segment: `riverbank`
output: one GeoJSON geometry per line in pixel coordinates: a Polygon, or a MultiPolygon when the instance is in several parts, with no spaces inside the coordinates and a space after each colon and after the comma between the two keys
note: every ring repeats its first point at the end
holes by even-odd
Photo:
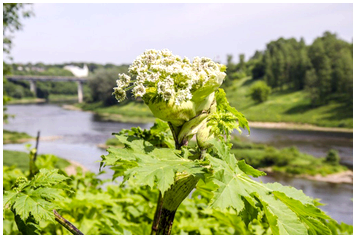
{"type": "Polygon", "coordinates": [[[65,102],[69,102],[73,103],[77,102],[78,98],[78,96],[76,95],[70,95],[56,94],[52,94],[50,95],[49,95],[48,99],[42,98],[28,97],[19,99],[15,98],[12,98],[8,103],[9,105],[14,104],[27,104],[46,103],[52,103],[65,102]]]}
{"type": "MultiPolygon", "coordinates": [[[[44,164],[49,164],[53,163],[56,168],[64,170],[67,174],[68,176],[75,175],[77,172],[77,168],[82,168],[80,169],[84,172],[90,171],[86,167],[79,163],[75,161],[61,158],[53,155],[41,155],[43,154],[37,156],[39,160],[43,157],[42,159],[47,160],[52,160],[44,164]]],[[[29,154],[25,152],[8,150],[4,150],[3,153],[3,165],[6,166],[11,166],[16,165],[16,167],[23,171],[28,171],[29,169],[29,154]]]]}
{"type": "Polygon", "coordinates": [[[116,105],[104,107],[99,103],[93,103],[89,104],[85,103],[79,103],[72,105],[62,105],[62,108],[68,110],[76,110],[85,111],[93,113],[98,121],[116,122],[131,123],[151,123],[155,121],[155,118],[151,112],[146,105],[141,104],[132,102],[122,106],[116,105]]]}
{"type": "Polygon", "coordinates": [[[71,160],[67,160],[70,164],[69,166],[65,167],[65,170],[68,176],[75,175],[77,174],[77,168],[80,168],[82,171],[84,173],[89,171],[89,169],[88,169],[81,164],[75,161],[71,160]]]}
{"type": "MultiPolygon", "coordinates": [[[[36,138],[31,136],[26,133],[22,132],[18,132],[14,131],[3,130],[3,144],[19,144],[24,143],[30,141],[36,140],[36,138]]],[[[62,138],[62,136],[41,136],[40,139],[40,141],[52,141],[57,140],[62,138]]]]}
{"type": "Polygon", "coordinates": [[[323,176],[319,174],[315,175],[308,175],[304,174],[300,175],[294,175],[294,176],[287,173],[272,171],[274,170],[270,167],[266,167],[268,168],[260,168],[259,170],[266,172],[267,174],[272,176],[278,174],[289,177],[304,178],[310,180],[322,182],[324,182],[336,184],[353,184],[353,171],[349,170],[343,171],[338,173],[330,174],[323,176]]]}
{"type": "Polygon", "coordinates": [[[322,127],[309,124],[287,123],[289,122],[251,122],[250,120],[249,125],[252,128],[262,128],[279,129],[300,130],[321,131],[338,132],[353,133],[353,129],[351,128],[328,127],[322,127]]]}
{"type": "MultiPolygon", "coordinates": [[[[331,127],[323,127],[310,124],[303,123],[283,122],[265,122],[249,121],[249,126],[252,128],[258,128],[281,129],[296,130],[319,131],[340,132],[349,133],[353,133],[353,128],[331,127]]],[[[117,106],[111,106],[110,112],[100,112],[93,110],[84,110],[85,106],[81,106],[78,104],[72,105],[66,104],[61,107],[67,110],[87,111],[96,114],[97,119],[104,121],[122,122],[141,123],[147,123],[154,122],[154,117],[150,116],[149,117],[140,115],[142,116],[137,117],[130,115],[128,116],[120,114],[115,114],[115,109],[113,110],[112,108],[117,106]]],[[[134,108],[136,107],[131,107],[129,111],[131,115],[133,110],[138,110],[134,108]]],[[[123,110],[119,110],[122,112],[123,110]]],[[[129,107],[126,108],[129,109],[129,107]]],[[[116,112],[119,113],[119,111],[116,112]]]]}

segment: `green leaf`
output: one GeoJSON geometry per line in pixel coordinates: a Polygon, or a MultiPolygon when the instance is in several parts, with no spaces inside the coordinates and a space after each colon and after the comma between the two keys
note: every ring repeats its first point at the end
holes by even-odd
{"type": "Polygon", "coordinates": [[[38,221],[45,220],[49,220],[54,222],[54,216],[53,211],[56,207],[53,203],[49,202],[42,198],[37,196],[33,196],[26,194],[21,193],[18,196],[15,203],[14,202],[13,208],[15,211],[17,216],[18,214],[22,220],[26,220],[30,215],[31,214],[37,222],[38,221]]]}
{"type": "Polygon", "coordinates": [[[24,235],[40,235],[39,231],[39,227],[35,222],[32,216],[29,217],[25,222],[21,219],[19,215],[15,215],[15,221],[17,226],[19,230],[24,235]]]}
{"type": "Polygon", "coordinates": [[[153,147],[151,143],[139,138],[129,135],[117,135],[117,137],[121,143],[125,144],[125,148],[112,148],[108,150],[109,155],[103,157],[103,161],[107,165],[112,166],[112,169],[116,171],[113,178],[124,175],[124,181],[130,180],[135,182],[138,185],[149,185],[151,188],[156,187],[163,193],[168,190],[175,180],[176,173],[185,173],[188,175],[200,176],[205,168],[200,165],[198,161],[193,161],[185,158],[180,155],[186,156],[186,151],[183,153],[180,151],[170,148],[159,148],[153,147]]]}
{"type": "Polygon", "coordinates": [[[15,187],[15,191],[8,191],[4,193],[4,208],[10,207],[17,218],[17,224],[20,225],[23,232],[29,232],[32,230],[30,223],[28,226],[29,231],[22,227],[25,224],[29,221],[34,224],[42,220],[54,221],[53,209],[58,208],[57,201],[63,199],[61,194],[63,186],[61,184],[64,180],[69,179],[66,176],[59,174],[57,169],[52,170],[42,169],[33,177],[32,181],[20,182],[18,187],[15,187]],[[22,222],[19,221],[20,218],[22,222]]]}
{"type": "MultiPolygon", "coordinates": [[[[234,107],[231,107],[226,97],[226,95],[223,89],[219,88],[219,89],[215,94],[217,105],[217,111],[223,112],[227,112],[227,111],[233,114],[237,119],[239,123],[239,127],[244,128],[242,129],[247,129],[250,134],[250,129],[248,123],[248,122],[244,115],[236,110],[234,107]]],[[[241,132],[239,129],[240,128],[235,128],[238,129],[241,134],[241,132]]]]}
{"type": "Polygon", "coordinates": [[[246,164],[244,160],[240,160],[239,162],[238,160],[238,165],[241,170],[248,175],[250,175],[254,177],[257,177],[266,175],[266,173],[253,168],[253,167],[247,164],[246,164]]]}
{"type": "Polygon", "coordinates": [[[199,164],[192,161],[181,158],[177,155],[173,155],[169,156],[169,154],[163,158],[165,153],[159,152],[156,151],[150,155],[141,155],[137,158],[137,162],[138,166],[130,169],[125,173],[125,177],[134,177],[134,181],[138,184],[143,185],[147,185],[153,188],[155,184],[159,190],[163,193],[168,190],[173,183],[177,172],[184,172],[188,174],[193,174],[197,175],[202,173],[203,168],[199,166],[199,164]]]}
{"type": "Polygon", "coordinates": [[[211,206],[222,209],[232,207],[239,213],[243,212],[245,207],[244,199],[256,209],[258,203],[262,204],[262,208],[273,233],[274,234],[330,234],[330,230],[323,224],[326,220],[331,220],[328,216],[315,206],[312,199],[302,193],[301,191],[291,187],[286,187],[276,183],[272,184],[262,184],[251,179],[248,175],[257,176],[263,175],[260,171],[254,169],[243,161],[237,163],[233,155],[229,153],[228,147],[221,142],[215,140],[213,150],[218,157],[214,157],[214,154],[206,155],[211,164],[214,173],[211,179],[219,188],[214,191],[214,196],[211,201],[211,206]]]}
{"type": "Polygon", "coordinates": [[[63,181],[69,179],[65,176],[60,174],[58,174],[58,169],[49,170],[45,169],[41,169],[34,177],[31,181],[30,186],[36,187],[43,186],[51,186],[59,183],[63,181]]]}
{"type": "Polygon", "coordinates": [[[302,221],[304,223],[308,226],[309,235],[310,234],[331,234],[331,231],[320,221],[323,219],[330,220],[331,218],[318,208],[310,204],[304,204],[300,201],[287,196],[287,195],[278,191],[274,191],[273,194],[285,204],[294,212],[295,212],[302,221]]]}

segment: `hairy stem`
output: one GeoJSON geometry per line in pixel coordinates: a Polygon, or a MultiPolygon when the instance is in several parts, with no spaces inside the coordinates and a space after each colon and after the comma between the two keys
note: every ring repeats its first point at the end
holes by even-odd
{"type": "Polygon", "coordinates": [[[154,217],[154,220],[152,226],[151,235],[155,235],[157,234],[158,226],[161,215],[162,210],[163,200],[161,192],[159,192],[159,195],[156,209],[154,217]]]}
{"type": "MultiPolygon", "coordinates": [[[[182,202],[189,194],[195,187],[199,179],[191,175],[186,175],[182,174],[177,176],[176,180],[172,187],[162,195],[160,191],[154,218],[151,233],[151,235],[169,235],[171,232],[175,214],[179,206],[182,202]]],[[[172,132],[175,142],[176,149],[180,150],[182,146],[187,144],[189,140],[184,140],[181,142],[178,141],[178,136],[180,128],[175,127],[170,123],[168,123],[172,132]]]]}
{"type": "Polygon", "coordinates": [[[58,222],[74,235],[84,235],[83,233],[72,224],[60,215],[58,213],[56,210],[53,210],[55,216],[55,220],[58,222]]]}

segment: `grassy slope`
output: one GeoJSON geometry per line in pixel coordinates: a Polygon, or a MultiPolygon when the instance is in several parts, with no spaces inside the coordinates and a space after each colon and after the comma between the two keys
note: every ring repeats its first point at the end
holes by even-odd
{"type": "MultiPolygon", "coordinates": [[[[29,153],[17,151],[3,150],[3,164],[4,166],[8,166],[17,165],[15,166],[23,171],[28,171],[29,169],[29,153]]],[[[57,157],[58,161],[55,165],[58,168],[64,169],[66,167],[70,165],[70,164],[67,160],[63,159],[57,157]]]]}
{"type": "Polygon", "coordinates": [[[231,105],[244,114],[249,121],[268,122],[282,122],[303,123],[326,127],[340,127],[353,128],[353,115],[352,108],[347,108],[341,103],[332,102],[327,105],[314,108],[310,107],[310,101],[306,92],[302,91],[291,91],[273,92],[267,101],[259,104],[255,103],[252,99],[246,96],[248,93],[249,87],[255,82],[248,78],[235,81],[232,87],[226,90],[228,99],[231,105]]]}

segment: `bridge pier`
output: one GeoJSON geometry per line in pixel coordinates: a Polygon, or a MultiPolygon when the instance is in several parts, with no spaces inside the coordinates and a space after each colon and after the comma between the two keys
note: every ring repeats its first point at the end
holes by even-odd
{"type": "Polygon", "coordinates": [[[77,81],[78,87],[78,102],[81,103],[83,102],[83,83],[81,81],[77,81]]]}
{"type": "Polygon", "coordinates": [[[36,81],[32,80],[30,80],[30,91],[33,92],[35,97],[37,97],[36,88],[36,81]]]}

